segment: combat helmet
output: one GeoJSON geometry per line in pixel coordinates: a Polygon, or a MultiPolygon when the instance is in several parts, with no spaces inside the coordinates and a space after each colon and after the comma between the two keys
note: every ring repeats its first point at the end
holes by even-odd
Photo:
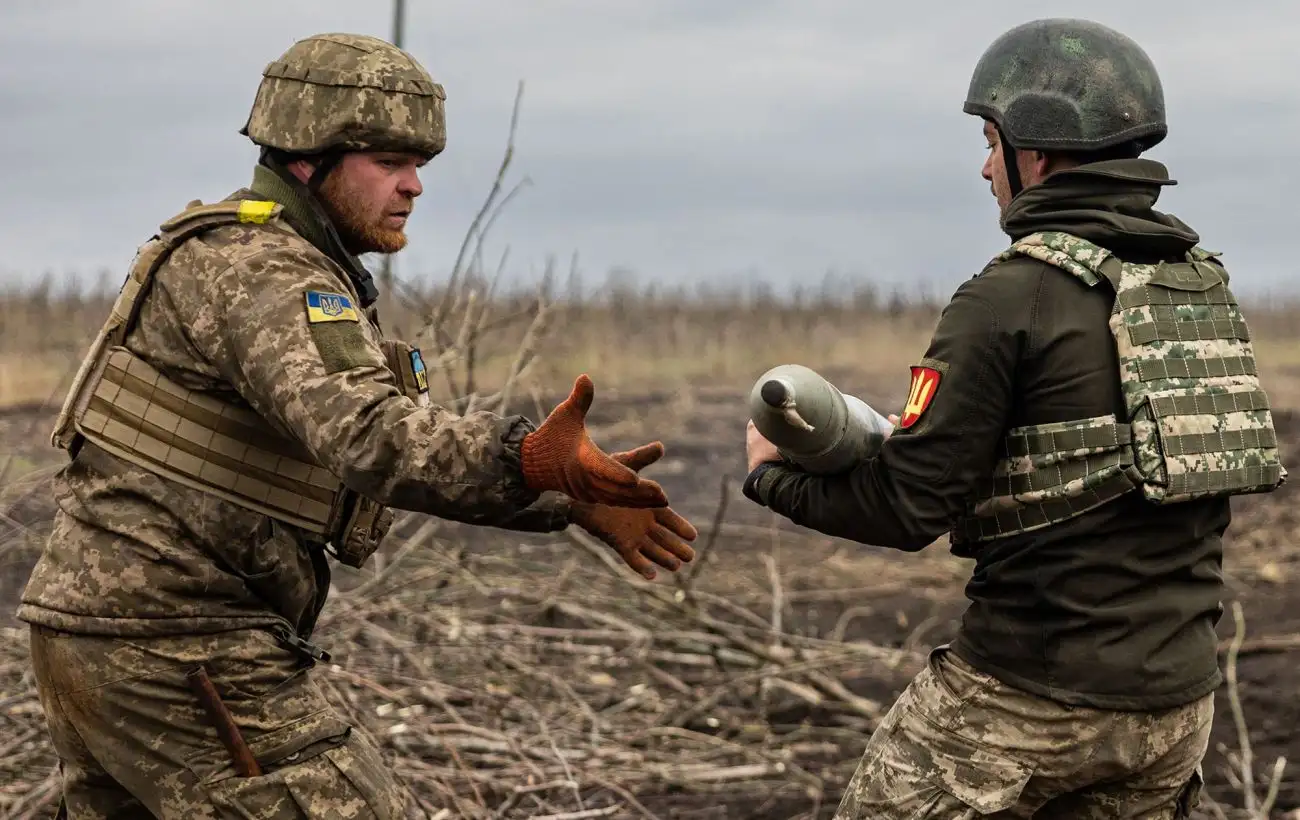
{"type": "MultiPolygon", "coordinates": [[[[1035,20],[1017,26],[1000,35],[983,53],[972,74],[962,111],[989,119],[998,130],[1002,142],[1012,148],[1061,151],[1096,151],[1131,143],[1140,153],[1162,141],[1168,132],[1162,84],[1153,62],[1136,42],[1114,29],[1088,20],[1056,18],[1035,20]]],[[[1014,160],[1006,162],[1014,194],[1020,186],[1014,160]]]]}
{"type": "Polygon", "coordinates": [[[446,142],[444,90],[409,53],[381,39],[364,35],[341,33],[324,33],[301,39],[265,68],[247,122],[239,132],[264,148],[292,154],[332,154],[353,150],[388,150],[413,151],[430,158],[444,150],[446,142]]]}

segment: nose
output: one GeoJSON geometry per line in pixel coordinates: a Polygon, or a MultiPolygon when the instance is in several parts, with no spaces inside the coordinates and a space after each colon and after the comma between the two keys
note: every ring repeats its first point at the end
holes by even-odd
{"type": "Polygon", "coordinates": [[[422,193],[423,188],[419,178],[419,169],[413,166],[405,168],[399,178],[397,189],[399,193],[412,198],[418,197],[422,193]]]}

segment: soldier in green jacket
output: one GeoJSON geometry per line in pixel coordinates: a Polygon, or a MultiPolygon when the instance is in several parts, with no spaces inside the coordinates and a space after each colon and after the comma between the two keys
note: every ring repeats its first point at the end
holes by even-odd
{"type": "Polygon", "coordinates": [[[330,589],[329,557],[362,567],[391,526],[391,506],[473,524],[526,532],[556,531],[575,523],[604,540],[643,576],[690,561],[695,529],[671,510],[661,487],[637,474],[664,453],[660,443],[607,455],[588,438],[584,421],[595,388],[586,376],[540,426],[522,417],[479,412],[458,415],[430,401],[425,363],[417,348],[383,336],[374,310],[375,286],[356,254],[397,251],[407,242],[402,228],[421,189],[417,171],[445,148],[444,91],[410,55],[374,37],[330,33],[303,39],[267,67],[243,133],[262,148],[251,186],[209,206],[194,201],[141,249],[112,312],[69,393],[53,438],[74,455],[56,482],[59,508],[51,536],[23,594],[18,616],[29,623],[35,681],[61,767],[68,818],[399,818],[410,805],[376,750],[328,701],[311,667],[329,656],[310,640],[330,589]]]}
{"type": "Polygon", "coordinates": [[[1230,520],[1230,495],[1272,490],[1285,480],[1266,394],[1260,389],[1247,326],[1228,288],[1228,271],[1186,223],[1153,208],[1162,187],[1173,183],[1162,164],[1139,156],[1166,136],[1162,83],[1143,49],[1117,31],[1083,20],[1039,20],[1013,28],[991,44],[974,70],[964,111],[981,117],[989,151],[982,174],[991,184],[1011,246],[958,289],[939,320],[928,350],[914,363],[908,399],[880,453],[846,474],[820,477],[782,463],[773,446],[749,426],[747,496],[801,525],[863,543],[917,552],[948,532],[954,553],[976,561],[966,592],[970,603],[953,644],[939,647],[874,732],[836,815],[841,818],[1165,818],[1186,816],[1197,798],[1213,713],[1213,692],[1221,683],[1215,627],[1222,610],[1221,540],[1230,520]]]}

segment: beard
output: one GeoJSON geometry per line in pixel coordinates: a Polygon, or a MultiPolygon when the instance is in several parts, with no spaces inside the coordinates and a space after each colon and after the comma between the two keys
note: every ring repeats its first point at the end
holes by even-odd
{"type": "MultiPolygon", "coordinates": [[[[393,229],[384,227],[385,210],[381,210],[377,215],[366,212],[363,192],[347,186],[338,174],[330,174],[323,182],[318,190],[318,198],[323,208],[335,227],[346,250],[353,255],[368,253],[394,253],[406,247],[408,240],[403,228],[393,229]]],[[[414,203],[408,202],[405,209],[410,209],[414,203]]]]}

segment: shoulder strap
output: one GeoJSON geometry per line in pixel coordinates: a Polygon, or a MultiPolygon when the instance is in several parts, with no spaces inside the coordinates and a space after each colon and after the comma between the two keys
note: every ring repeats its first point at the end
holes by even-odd
{"type": "Polygon", "coordinates": [[[135,262],[114,308],[114,318],[119,320],[116,337],[111,339],[111,344],[121,344],[133,326],[143,300],[142,296],[157,270],[176,248],[193,236],[222,225],[242,223],[264,224],[277,217],[284,210],[281,204],[264,200],[227,200],[205,205],[195,200],[184,210],[162,223],[157,234],[145,245],[135,262]],[[126,312],[119,312],[118,307],[125,301],[130,306],[126,312]]]}
{"type": "Polygon", "coordinates": [[[70,447],[72,432],[71,424],[79,403],[88,399],[87,383],[101,366],[108,350],[123,343],[134,325],[155,273],[172,252],[186,240],[200,233],[222,225],[244,223],[265,224],[277,218],[284,208],[281,204],[263,200],[226,200],[206,205],[195,199],[182,211],[161,224],[157,233],[142,246],[133,262],[108,316],[82,362],[67,394],[52,436],[55,446],[70,447]]]}
{"type": "Polygon", "coordinates": [[[1029,235],[1012,244],[1010,252],[1026,255],[1057,267],[1073,275],[1090,288],[1105,280],[1111,280],[1113,284],[1117,284],[1119,261],[1107,250],[1082,238],[1063,232],[1048,231],[1029,235]]]}

